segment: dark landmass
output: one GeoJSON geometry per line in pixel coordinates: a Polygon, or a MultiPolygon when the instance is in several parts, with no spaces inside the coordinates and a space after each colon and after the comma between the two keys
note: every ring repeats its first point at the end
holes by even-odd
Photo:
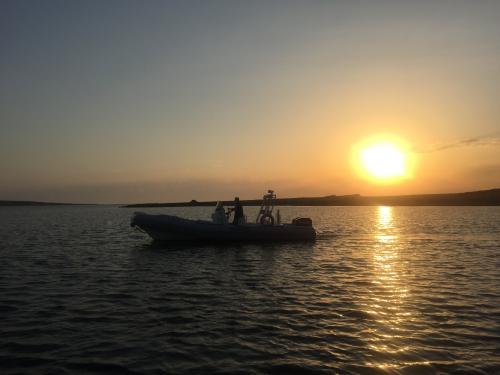
{"type": "MultiPolygon", "coordinates": [[[[358,194],[338,196],[332,195],[321,197],[283,198],[276,199],[276,206],[372,206],[376,205],[399,206],[500,206],[500,187],[496,189],[458,193],[432,194],[389,196],[362,196],[358,194]]],[[[203,206],[215,206],[216,201],[199,202],[195,200],[188,202],[131,204],[122,207],[180,207],[203,206]]],[[[262,199],[256,199],[254,200],[241,200],[242,204],[246,206],[260,206],[262,199]]],[[[233,205],[234,201],[223,201],[224,205],[233,205]]]]}
{"type": "Polygon", "coordinates": [[[0,206],[55,206],[76,205],[88,205],[90,204],[86,204],[64,203],[43,202],[31,201],[14,201],[0,200],[0,206]]]}

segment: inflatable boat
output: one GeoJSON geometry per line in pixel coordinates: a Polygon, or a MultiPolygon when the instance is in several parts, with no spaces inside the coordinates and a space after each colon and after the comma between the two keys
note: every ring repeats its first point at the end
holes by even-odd
{"type": "Polygon", "coordinates": [[[156,241],[173,241],[180,240],[205,241],[314,241],[316,237],[316,232],[312,225],[311,219],[303,218],[296,219],[290,224],[268,225],[257,223],[247,223],[235,225],[231,224],[220,224],[209,221],[201,220],[192,220],[169,215],[153,215],[136,211],[133,216],[131,222],[131,226],[138,228],[146,233],[156,241]]]}
{"type": "Polygon", "coordinates": [[[275,216],[273,212],[276,198],[276,194],[270,189],[263,197],[262,204],[257,216],[255,223],[247,223],[243,216],[243,209],[239,202],[239,198],[235,197],[235,207],[225,211],[221,202],[218,202],[212,215],[212,221],[187,219],[169,215],[155,215],[139,212],[134,213],[131,222],[131,226],[139,229],[158,241],[186,240],[197,241],[314,241],[316,237],[316,232],[312,225],[312,220],[308,218],[296,218],[289,224],[281,224],[279,209],[275,216]],[[238,224],[229,224],[229,218],[232,212],[234,216],[233,222],[238,224]]]}

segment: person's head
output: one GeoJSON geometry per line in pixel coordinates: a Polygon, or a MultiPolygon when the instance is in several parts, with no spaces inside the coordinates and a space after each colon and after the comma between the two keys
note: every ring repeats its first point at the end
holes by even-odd
{"type": "Polygon", "coordinates": [[[235,197],[235,199],[233,199],[237,202],[239,202],[239,197],[235,197]]]}

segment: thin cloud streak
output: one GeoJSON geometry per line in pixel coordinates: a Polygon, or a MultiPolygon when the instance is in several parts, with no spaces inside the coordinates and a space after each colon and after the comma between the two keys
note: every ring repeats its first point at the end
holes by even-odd
{"type": "Polygon", "coordinates": [[[452,149],[468,147],[472,147],[495,146],[500,145],[500,137],[496,136],[484,136],[482,137],[476,137],[464,139],[454,142],[440,145],[436,145],[427,149],[422,149],[415,151],[418,153],[429,153],[447,150],[452,149]]]}

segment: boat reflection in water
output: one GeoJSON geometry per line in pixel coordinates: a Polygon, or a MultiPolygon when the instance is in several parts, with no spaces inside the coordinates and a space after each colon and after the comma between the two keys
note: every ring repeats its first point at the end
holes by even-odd
{"type": "Polygon", "coordinates": [[[369,348],[373,354],[373,359],[367,361],[367,365],[374,366],[384,369],[395,369],[418,364],[423,365],[429,364],[411,353],[411,326],[414,319],[413,313],[409,310],[407,301],[409,296],[408,261],[405,257],[406,252],[398,237],[398,226],[394,219],[392,207],[380,206],[377,210],[376,232],[373,253],[373,288],[370,294],[368,305],[368,311],[374,318],[368,341],[369,348]]]}

